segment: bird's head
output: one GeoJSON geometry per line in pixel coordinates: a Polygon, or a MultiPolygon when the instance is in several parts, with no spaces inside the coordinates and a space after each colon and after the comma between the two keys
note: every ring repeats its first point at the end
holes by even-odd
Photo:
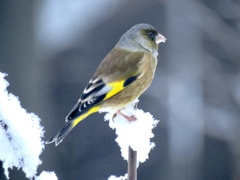
{"type": "Polygon", "coordinates": [[[152,53],[157,55],[158,48],[158,44],[161,42],[165,42],[166,40],[166,38],[162,35],[158,33],[156,29],[152,26],[148,24],[137,24],[130,29],[123,35],[118,43],[119,46],[125,49],[135,51],[148,51],[152,53]]]}

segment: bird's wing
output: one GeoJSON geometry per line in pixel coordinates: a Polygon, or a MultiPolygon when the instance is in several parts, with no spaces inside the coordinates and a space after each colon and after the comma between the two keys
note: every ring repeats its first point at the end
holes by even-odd
{"type": "Polygon", "coordinates": [[[124,50],[117,49],[118,51],[113,49],[106,57],[101,63],[92,79],[90,80],[78,102],[70,112],[66,118],[67,121],[70,121],[81,115],[84,112],[90,109],[96,105],[120,92],[126,87],[137,79],[141,74],[138,67],[144,55],[142,52],[131,52],[124,50]],[[113,61],[110,63],[108,62],[113,61]]]}

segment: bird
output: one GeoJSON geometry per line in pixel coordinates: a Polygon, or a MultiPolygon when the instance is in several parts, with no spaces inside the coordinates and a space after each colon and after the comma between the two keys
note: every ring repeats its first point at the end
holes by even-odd
{"type": "Polygon", "coordinates": [[[77,124],[90,115],[97,112],[115,112],[114,116],[119,115],[123,116],[126,120],[131,121],[137,120],[134,116],[128,116],[120,111],[135,100],[148,88],[152,81],[154,76],[157,64],[158,48],[158,44],[166,41],[166,38],[162,35],[152,26],[146,23],[140,23],[132,27],[122,35],[120,39],[117,43],[101,62],[96,71],[85,88],[80,98],[76,104],[66,117],[66,122],[56,135],[46,141],[46,145],[55,142],[56,147],[77,124]]]}

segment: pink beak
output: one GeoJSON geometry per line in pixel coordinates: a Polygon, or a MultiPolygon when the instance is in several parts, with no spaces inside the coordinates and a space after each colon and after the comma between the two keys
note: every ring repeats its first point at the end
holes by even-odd
{"type": "Polygon", "coordinates": [[[164,44],[167,39],[162,35],[158,33],[158,34],[155,38],[155,43],[158,44],[162,42],[163,42],[164,44]]]}

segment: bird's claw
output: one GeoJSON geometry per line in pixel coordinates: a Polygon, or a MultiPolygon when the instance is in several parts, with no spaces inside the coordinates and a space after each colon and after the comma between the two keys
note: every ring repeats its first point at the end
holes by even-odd
{"type": "Polygon", "coordinates": [[[134,115],[130,116],[128,116],[123,113],[119,110],[113,115],[112,119],[114,123],[114,118],[119,114],[129,121],[129,122],[134,121],[138,120],[137,119],[134,115]]]}

